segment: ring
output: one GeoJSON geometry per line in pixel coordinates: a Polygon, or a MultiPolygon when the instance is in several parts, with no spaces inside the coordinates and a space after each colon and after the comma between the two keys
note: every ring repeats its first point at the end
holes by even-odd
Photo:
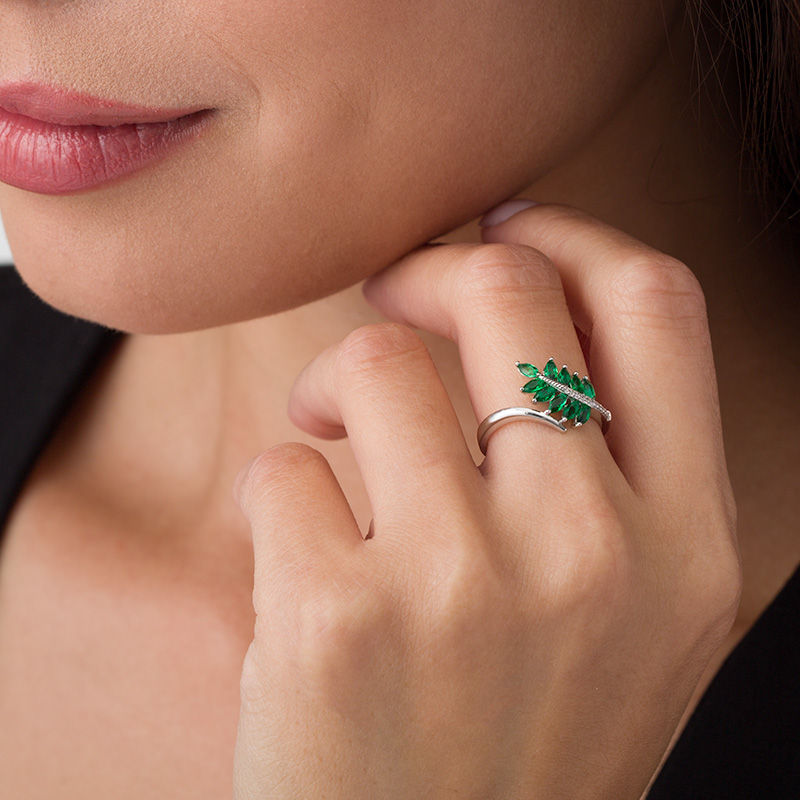
{"type": "Polygon", "coordinates": [[[595,398],[595,390],[587,375],[582,378],[575,372],[571,374],[566,364],[559,370],[552,356],[540,372],[533,364],[516,362],[516,367],[522,375],[530,379],[520,388],[520,392],[532,394],[532,402],[548,402],[548,408],[542,411],[526,407],[512,407],[500,409],[487,416],[480,424],[477,431],[477,439],[481,451],[485,456],[488,439],[493,431],[512,421],[523,419],[546,422],[562,432],[567,432],[566,420],[572,420],[572,428],[580,427],[590,419],[592,410],[599,412],[603,436],[607,433],[612,417],[611,412],[600,404],[595,398]],[[560,412],[561,418],[552,417],[552,412],[560,412]]]}

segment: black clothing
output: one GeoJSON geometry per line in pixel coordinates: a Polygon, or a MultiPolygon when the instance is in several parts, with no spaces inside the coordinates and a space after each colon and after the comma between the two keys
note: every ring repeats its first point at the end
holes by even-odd
{"type": "MultiPolygon", "coordinates": [[[[705,800],[745,798],[756,800],[800,800],[800,567],[725,662],[703,696],[649,794],[649,800],[705,800]]],[[[24,479],[74,397],[108,348],[120,334],[96,325],[64,315],[39,300],[26,288],[14,268],[1,268],[0,273],[0,419],[0,531],[24,479]]]]}
{"type": "Polygon", "coordinates": [[[42,301],[25,286],[16,270],[11,267],[0,266],[0,427],[0,540],[5,521],[24,480],[73,398],[96,365],[99,358],[120,334],[59,312],[42,301]]]}

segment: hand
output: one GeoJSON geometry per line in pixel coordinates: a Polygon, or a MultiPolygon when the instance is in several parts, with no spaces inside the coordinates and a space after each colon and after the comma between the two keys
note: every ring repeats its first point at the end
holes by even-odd
{"type": "Polygon", "coordinates": [[[255,554],[255,637],[245,657],[235,771],[236,798],[434,799],[439,798],[638,798],[655,771],[704,668],[732,625],[741,584],[733,496],[725,465],[716,382],[703,292],[686,265],[571,207],[542,203],[484,231],[484,244],[422,247],[367,281],[366,297],[394,322],[361,328],[314,360],[297,379],[290,414],[299,425],[319,436],[349,435],[373,508],[374,538],[363,539],[330,466],[316,450],[297,444],[283,444],[260,455],[240,484],[240,502],[252,526],[255,554]],[[476,468],[442,383],[425,347],[407,324],[456,340],[476,418],[525,401],[515,361],[543,365],[549,357],[592,379],[599,401],[615,415],[606,438],[594,421],[562,434],[541,422],[516,422],[493,432],[485,461],[476,468]],[[574,325],[588,336],[585,357],[574,325]]]}

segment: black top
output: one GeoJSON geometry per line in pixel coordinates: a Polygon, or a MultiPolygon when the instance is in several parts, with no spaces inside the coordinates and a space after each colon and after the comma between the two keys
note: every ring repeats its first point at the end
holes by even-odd
{"type": "Polygon", "coordinates": [[[3,421],[0,431],[0,532],[23,481],[72,400],[103,354],[119,334],[110,330],[61,313],[42,301],[27,288],[14,268],[0,265],[0,417],[3,421]]]}
{"type": "MultiPolygon", "coordinates": [[[[800,567],[724,663],[706,691],[648,795],[649,800],[729,800],[737,798],[800,800],[800,567]]],[[[0,532],[23,481],[76,394],[119,333],[57,312],[29,291],[13,268],[0,268],[0,417],[5,421],[0,431],[0,532]]]]}

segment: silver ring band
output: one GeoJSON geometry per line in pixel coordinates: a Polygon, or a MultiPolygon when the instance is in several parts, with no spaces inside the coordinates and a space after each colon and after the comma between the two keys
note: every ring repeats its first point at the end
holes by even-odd
{"type": "Polygon", "coordinates": [[[566,432],[567,428],[561,422],[550,415],[532,408],[524,407],[510,407],[495,411],[484,419],[479,426],[477,432],[478,444],[482,453],[486,455],[486,444],[491,433],[496,429],[516,420],[525,419],[540,420],[551,424],[562,432],[566,432]]]}

